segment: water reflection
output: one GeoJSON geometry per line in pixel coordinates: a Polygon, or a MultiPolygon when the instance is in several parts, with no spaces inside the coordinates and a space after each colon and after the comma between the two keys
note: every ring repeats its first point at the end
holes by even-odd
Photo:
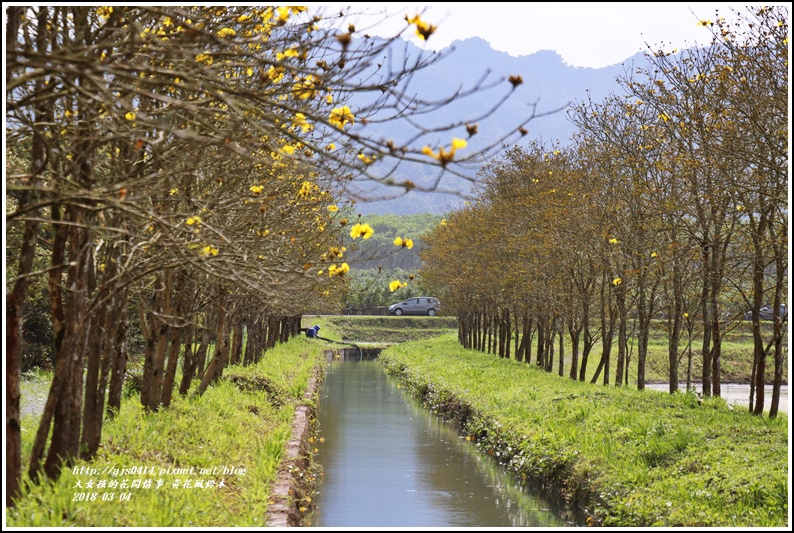
{"type": "Polygon", "coordinates": [[[385,374],[377,362],[332,362],[328,369],[317,414],[320,427],[317,459],[326,474],[318,485],[315,500],[317,509],[306,524],[313,527],[554,527],[564,526],[559,510],[539,496],[522,489],[516,481],[489,457],[483,456],[448,424],[419,405],[399,388],[399,383],[385,374]]]}

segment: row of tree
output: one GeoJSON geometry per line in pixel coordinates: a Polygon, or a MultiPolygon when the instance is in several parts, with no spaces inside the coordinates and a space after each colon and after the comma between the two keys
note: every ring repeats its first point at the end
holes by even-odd
{"type": "MultiPolygon", "coordinates": [[[[6,13],[6,199],[8,287],[6,305],[6,506],[20,493],[21,474],[20,372],[25,340],[22,325],[33,294],[46,294],[55,375],[36,436],[28,472],[34,482],[43,472],[52,479],[76,456],[92,457],[100,443],[102,420],[118,410],[130,345],[131,322],[139,326],[144,345],[141,402],[149,412],[170,404],[178,370],[183,370],[179,391],[185,395],[196,378],[198,395],[220,376],[229,361],[254,362],[268,346],[299,332],[301,312],[336,306],[349,269],[342,251],[370,234],[358,219],[349,220],[340,196],[353,178],[388,175],[374,166],[409,160],[433,165],[441,172],[454,172],[457,161],[432,157],[439,147],[421,147],[422,138],[434,132],[417,121],[406,139],[373,139],[366,135],[368,119],[386,120],[441,108],[447,102],[418,99],[407,90],[411,74],[440,59],[435,53],[388,60],[399,37],[375,40],[348,22],[348,12],[310,13],[303,7],[209,6],[9,6],[6,13]]],[[[415,16],[404,25],[426,40],[435,28],[415,16]]],[[[465,130],[466,116],[447,127],[444,135],[465,130]]],[[[505,81],[507,96],[516,86],[505,81]]],[[[415,184],[393,184],[408,191],[415,184]]]]}
{"type": "MultiPolygon", "coordinates": [[[[665,316],[668,326],[670,392],[677,390],[683,333],[697,327],[702,335],[702,389],[706,395],[720,395],[721,346],[724,334],[750,309],[754,336],[752,412],[763,414],[768,356],[774,358],[773,391],[770,416],[777,416],[786,353],[781,308],[787,292],[789,128],[788,7],[751,7],[732,21],[702,22],[715,36],[710,47],[674,53],[647,53],[648,64],[618,80],[626,92],[598,102],[589,101],[575,105],[569,115],[580,130],[572,145],[563,148],[538,142],[511,149],[482,169],[477,201],[453,214],[426,237],[421,278],[460,318],[459,340],[463,345],[530,362],[533,334],[538,333],[536,364],[554,371],[554,340],[566,330],[573,342],[569,378],[584,380],[591,352],[599,340],[603,350],[593,381],[628,383],[629,321],[637,319],[637,386],[644,389],[646,360],[652,317],[665,316]],[[775,311],[771,336],[763,334],[759,309],[770,303],[775,311]],[[617,359],[613,375],[612,344],[617,343],[617,359]]],[[[556,370],[564,375],[562,341],[556,370]]]]}

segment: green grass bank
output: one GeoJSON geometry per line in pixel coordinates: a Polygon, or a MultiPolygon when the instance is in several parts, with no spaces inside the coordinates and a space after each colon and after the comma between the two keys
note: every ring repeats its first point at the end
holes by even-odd
{"type": "Polygon", "coordinates": [[[482,452],[497,457],[501,464],[521,479],[534,480],[588,514],[591,524],[620,527],[788,527],[789,477],[788,418],[785,414],[774,420],[732,410],[721,398],[707,398],[701,402],[694,393],[669,394],[577,382],[540,370],[535,366],[461,348],[453,334],[396,345],[383,351],[379,359],[389,373],[399,378],[430,409],[455,421],[482,452]]]}
{"type": "MultiPolygon", "coordinates": [[[[228,367],[220,380],[199,397],[176,395],[170,407],[148,414],[143,411],[137,394],[125,397],[118,415],[104,424],[102,447],[92,462],[78,461],[66,468],[56,482],[29,485],[16,507],[6,511],[7,527],[266,527],[271,505],[278,501],[274,491],[291,436],[296,411],[302,407],[312,408],[313,399],[306,399],[307,386],[325,367],[324,346],[301,337],[269,350],[256,365],[228,367]]],[[[32,412],[22,418],[23,466],[28,464],[33,440],[38,424],[38,415],[32,412]]],[[[23,405],[27,398],[39,398],[49,383],[28,379],[23,385],[23,405]]],[[[310,496],[295,494],[295,506],[310,507],[310,496]]],[[[308,467],[301,475],[310,487],[314,471],[308,467]]]]}

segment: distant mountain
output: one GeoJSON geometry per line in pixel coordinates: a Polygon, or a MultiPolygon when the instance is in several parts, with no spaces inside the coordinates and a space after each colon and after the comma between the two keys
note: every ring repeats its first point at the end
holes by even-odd
{"type": "MultiPolygon", "coordinates": [[[[590,98],[597,102],[622,89],[615,81],[634,65],[646,62],[642,52],[619,64],[598,69],[569,66],[555,51],[545,50],[517,58],[493,49],[485,40],[475,37],[454,42],[448,49],[437,52],[443,57],[436,63],[420,71],[412,78],[406,91],[426,100],[435,100],[455,95],[457,91],[481,84],[486,87],[511,76],[520,76],[523,81],[506,102],[488,117],[478,122],[478,133],[469,140],[469,149],[474,150],[486,146],[515,131],[534,112],[535,118],[525,125],[526,137],[513,136],[507,144],[512,145],[526,142],[532,139],[569,144],[576,129],[566,114],[566,107],[590,98]]],[[[425,213],[441,214],[456,208],[462,200],[461,195],[410,192],[406,194],[394,187],[375,187],[367,184],[367,197],[400,197],[388,200],[358,202],[357,209],[361,214],[374,213],[410,214],[425,213]]],[[[422,124],[431,127],[448,126],[465,117],[471,117],[484,113],[509,91],[507,82],[468,96],[456,98],[437,112],[421,117],[422,124]]],[[[397,182],[409,179],[417,183],[425,183],[437,178],[438,168],[417,164],[401,165],[391,176],[397,182]]],[[[375,137],[399,140],[408,138],[417,131],[406,122],[367,125],[366,134],[375,137]]],[[[452,137],[468,138],[465,129],[461,127],[424,140],[424,144],[449,146],[452,137]]],[[[438,188],[459,191],[465,195],[471,191],[471,182],[452,176],[444,176],[438,188]]],[[[410,57],[424,52],[407,41],[404,50],[397,52],[410,57]]],[[[466,175],[471,179],[476,179],[476,165],[466,175]]],[[[502,145],[497,153],[508,146],[502,145]]]]}

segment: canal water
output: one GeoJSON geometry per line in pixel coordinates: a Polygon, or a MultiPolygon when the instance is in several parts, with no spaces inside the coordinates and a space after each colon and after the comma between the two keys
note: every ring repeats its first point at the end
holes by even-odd
{"type": "Polygon", "coordinates": [[[562,519],[562,510],[537,492],[524,488],[489,456],[480,453],[474,444],[459,435],[454,427],[418,404],[401,386],[398,380],[386,375],[382,367],[373,360],[333,361],[329,363],[317,412],[318,436],[316,460],[322,468],[323,476],[316,486],[315,509],[304,525],[310,527],[561,527],[578,525],[562,519]]]}

